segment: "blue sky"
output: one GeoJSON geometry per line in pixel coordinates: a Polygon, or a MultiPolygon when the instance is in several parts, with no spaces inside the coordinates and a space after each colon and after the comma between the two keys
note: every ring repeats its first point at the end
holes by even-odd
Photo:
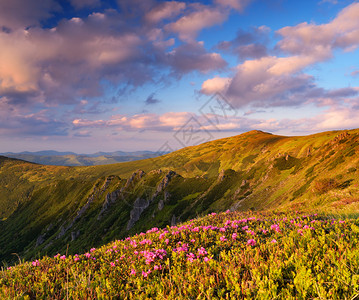
{"type": "Polygon", "coordinates": [[[359,128],[359,5],[358,1],[322,0],[318,1],[252,0],[176,1],[141,0],[63,0],[0,0],[0,152],[34,151],[48,149],[86,153],[122,150],[172,150],[210,140],[234,135],[256,129],[282,135],[303,135],[329,130],[359,128]]]}

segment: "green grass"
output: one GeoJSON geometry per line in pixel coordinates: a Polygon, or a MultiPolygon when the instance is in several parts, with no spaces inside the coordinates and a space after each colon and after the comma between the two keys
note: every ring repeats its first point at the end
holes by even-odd
{"type": "Polygon", "coordinates": [[[282,137],[258,131],[253,131],[240,135],[182,149],[161,157],[156,158],[103,166],[73,167],[44,166],[0,157],[0,243],[0,261],[9,262],[17,260],[16,253],[22,258],[31,259],[37,255],[52,255],[57,251],[64,251],[68,248],[69,255],[90,246],[98,247],[113,239],[118,239],[157,226],[169,225],[173,218],[183,221],[214,211],[218,212],[230,208],[259,211],[265,209],[291,211],[299,209],[348,214],[359,211],[359,157],[352,153],[359,153],[359,129],[347,131],[349,136],[341,140],[337,138],[344,131],[334,131],[299,137],[282,137]],[[126,229],[136,198],[146,198],[152,201],[131,230],[126,229]],[[155,192],[170,169],[179,175],[172,178],[167,187],[155,196],[155,192]],[[108,195],[123,189],[123,193],[99,216],[108,195]],[[147,174],[125,188],[127,179],[139,168],[147,174]],[[316,184],[332,178],[336,183],[322,193],[316,189],[316,184]],[[101,190],[107,177],[116,177],[105,189],[101,190]],[[162,210],[158,209],[159,202],[164,200],[165,194],[169,195],[162,210]],[[39,244],[37,240],[41,235],[45,241],[39,244]],[[218,176],[223,171],[225,175],[220,181],[218,176]],[[82,210],[81,218],[76,216],[82,210]],[[94,200],[88,202],[92,194],[94,200]],[[79,233],[76,239],[71,238],[79,233]]]}
{"type": "Polygon", "coordinates": [[[68,255],[61,253],[52,258],[46,257],[4,268],[0,273],[0,299],[356,299],[359,295],[359,219],[339,219],[323,215],[291,213],[282,214],[225,212],[227,213],[213,214],[175,226],[162,229],[154,228],[148,231],[122,240],[118,240],[97,249],[82,249],[83,254],[68,255]]]}

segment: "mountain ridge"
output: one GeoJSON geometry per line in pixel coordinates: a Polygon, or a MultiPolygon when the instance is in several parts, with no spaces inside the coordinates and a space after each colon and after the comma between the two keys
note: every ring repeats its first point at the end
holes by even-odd
{"type": "Polygon", "coordinates": [[[243,211],[252,210],[315,210],[346,213],[359,211],[358,173],[359,167],[359,129],[325,132],[308,136],[284,137],[258,131],[248,132],[244,134],[178,150],[160,157],[108,165],[75,167],[38,165],[17,160],[0,160],[0,232],[0,260],[12,260],[14,252],[25,258],[67,250],[72,254],[80,249],[104,244],[116,238],[120,238],[146,230],[152,227],[162,227],[214,211],[219,212],[227,209],[243,211]]]}

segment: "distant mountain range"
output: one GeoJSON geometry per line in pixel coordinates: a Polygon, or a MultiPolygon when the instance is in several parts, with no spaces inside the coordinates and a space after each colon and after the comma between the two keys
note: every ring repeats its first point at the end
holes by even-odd
{"type": "MultiPolygon", "coordinates": [[[[60,152],[52,150],[47,150],[43,151],[31,152],[26,151],[18,153],[9,152],[1,153],[0,154],[7,157],[19,159],[34,163],[46,165],[67,166],[83,166],[104,165],[122,162],[132,161],[156,157],[160,155],[158,152],[146,151],[142,151],[126,152],[122,151],[108,152],[98,152],[91,154],[79,154],[72,152],[60,152]]],[[[162,155],[167,153],[161,153],[162,155]]]]}

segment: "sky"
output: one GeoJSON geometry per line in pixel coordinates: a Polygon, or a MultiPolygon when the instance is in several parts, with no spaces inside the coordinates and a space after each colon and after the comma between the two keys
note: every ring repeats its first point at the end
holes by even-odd
{"type": "Polygon", "coordinates": [[[209,1],[101,0],[0,0],[0,152],[11,152],[51,150],[91,153],[99,151],[127,151],[146,150],[166,152],[220,138],[237,135],[250,130],[259,130],[281,135],[306,135],[323,131],[359,128],[359,2],[342,0],[215,0],[209,1]]]}

